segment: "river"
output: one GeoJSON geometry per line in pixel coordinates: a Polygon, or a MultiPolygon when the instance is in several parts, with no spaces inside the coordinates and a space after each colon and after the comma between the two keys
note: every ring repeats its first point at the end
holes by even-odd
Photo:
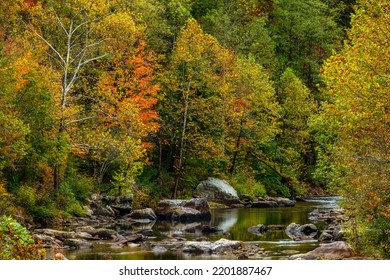
{"type": "MultiPolygon", "coordinates": [[[[249,232],[248,228],[259,224],[268,225],[282,225],[287,226],[292,223],[301,224],[311,223],[307,215],[315,209],[328,209],[337,208],[338,197],[320,197],[309,199],[304,202],[296,202],[295,207],[281,208],[245,208],[223,209],[212,209],[211,214],[211,218],[210,222],[189,224],[175,224],[158,221],[155,224],[144,226],[147,229],[151,230],[152,235],[150,241],[156,244],[168,236],[178,236],[190,240],[194,240],[201,237],[206,237],[210,240],[213,241],[223,238],[248,242],[253,242],[268,251],[273,251],[273,258],[282,257],[289,254],[293,251],[297,253],[304,253],[314,249],[319,246],[316,235],[313,240],[299,241],[295,241],[289,238],[284,231],[275,231],[267,232],[263,235],[257,235],[249,232]],[[211,234],[206,234],[202,232],[203,226],[216,227],[223,231],[211,234]]],[[[190,255],[170,250],[164,250],[159,246],[150,246],[146,245],[132,248],[112,248],[112,243],[103,241],[99,241],[94,244],[93,248],[89,249],[81,249],[64,251],[64,255],[69,259],[86,259],[90,260],[101,259],[142,260],[173,259],[193,259],[218,258],[218,256],[190,255]]],[[[324,226],[322,222],[314,223],[319,230],[318,235],[324,226]]],[[[123,229],[116,228],[118,231],[123,229]]]]}

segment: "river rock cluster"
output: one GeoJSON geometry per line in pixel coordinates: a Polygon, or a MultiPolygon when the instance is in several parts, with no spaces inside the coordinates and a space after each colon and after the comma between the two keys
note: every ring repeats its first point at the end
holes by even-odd
{"type": "Polygon", "coordinates": [[[305,260],[320,259],[337,260],[355,257],[355,253],[351,246],[344,240],[343,222],[344,223],[349,220],[346,216],[346,211],[343,209],[339,209],[319,210],[317,209],[309,213],[309,219],[314,222],[322,221],[325,222],[325,227],[322,231],[318,239],[320,246],[312,251],[304,254],[296,254],[289,257],[289,259],[303,259],[305,260]]]}
{"type": "MultiPolygon", "coordinates": [[[[108,243],[111,249],[140,247],[156,253],[163,253],[167,251],[184,254],[218,255],[233,259],[262,258],[268,258],[276,256],[273,252],[266,251],[257,244],[233,240],[229,240],[230,233],[216,227],[210,227],[207,223],[211,217],[209,201],[223,204],[229,207],[293,207],[296,201],[277,197],[253,198],[248,196],[238,197],[234,189],[226,181],[210,178],[200,184],[194,194],[194,198],[187,200],[161,200],[156,208],[132,209],[133,195],[115,197],[109,196],[93,195],[89,201],[89,205],[84,207],[89,216],[76,218],[64,221],[61,229],[36,229],[33,233],[36,240],[44,244],[44,247],[56,250],[64,250],[86,248],[91,248],[102,242],[108,243]],[[215,241],[210,241],[207,235],[217,233],[226,237],[215,241]],[[158,228],[161,236],[157,242],[153,229],[154,225],[159,219],[158,228]],[[185,237],[188,232],[200,237],[194,240],[189,240],[185,237]]],[[[290,259],[330,259],[347,258],[353,256],[353,250],[343,241],[343,234],[341,224],[346,221],[344,209],[333,209],[329,210],[314,210],[309,217],[313,222],[324,221],[326,226],[317,240],[325,244],[306,254],[300,254],[296,251],[287,250],[285,254],[291,255],[290,259]],[[333,246],[335,254],[331,254],[333,246]]],[[[318,230],[314,224],[299,225],[294,223],[287,226],[281,225],[255,225],[247,230],[253,234],[261,235],[271,231],[283,231],[293,240],[298,241],[312,240],[318,234],[318,230]]],[[[54,259],[63,259],[62,255],[55,254],[54,259]]]]}

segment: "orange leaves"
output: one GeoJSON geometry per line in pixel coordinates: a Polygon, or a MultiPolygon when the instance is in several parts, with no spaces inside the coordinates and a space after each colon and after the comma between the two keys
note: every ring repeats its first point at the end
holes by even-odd
{"type": "Polygon", "coordinates": [[[137,44],[133,47],[128,45],[121,51],[122,55],[115,55],[110,63],[109,70],[102,75],[97,85],[102,96],[106,101],[103,110],[109,113],[106,119],[106,125],[110,127],[120,127],[126,133],[137,139],[145,139],[149,134],[157,131],[159,127],[158,122],[158,115],[155,109],[159,87],[154,80],[154,58],[151,52],[146,51],[146,42],[142,39],[138,39],[137,44]]]}

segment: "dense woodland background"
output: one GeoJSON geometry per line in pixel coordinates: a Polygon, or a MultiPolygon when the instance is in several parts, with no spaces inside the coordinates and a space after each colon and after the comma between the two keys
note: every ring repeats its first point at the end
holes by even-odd
{"type": "Polygon", "coordinates": [[[390,188],[389,184],[390,114],[389,88],[390,60],[390,4],[388,0],[117,0],[2,0],[0,4],[0,214],[19,214],[41,222],[53,222],[69,215],[85,215],[82,205],[91,193],[117,194],[134,193],[136,207],[151,206],[161,198],[189,198],[198,183],[210,176],[226,179],[240,194],[293,196],[330,193],[343,195],[343,204],[352,216],[349,235],[350,242],[364,254],[389,256],[390,188]]]}

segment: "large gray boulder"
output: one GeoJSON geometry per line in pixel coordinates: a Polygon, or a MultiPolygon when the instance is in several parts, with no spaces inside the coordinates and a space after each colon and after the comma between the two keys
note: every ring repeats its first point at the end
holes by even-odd
{"type": "Polygon", "coordinates": [[[338,260],[343,259],[350,258],[355,256],[354,250],[352,249],[350,245],[343,241],[338,241],[334,242],[325,244],[321,244],[318,248],[314,249],[314,250],[304,254],[299,254],[291,256],[289,259],[293,259],[314,260],[318,259],[327,260],[338,260]]]}
{"type": "Polygon", "coordinates": [[[185,223],[190,223],[203,220],[209,220],[211,217],[210,208],[208,204],[206,199],[202,198],[196,198],[189,200],[164,200],[160,201],[156,208],[155,212],[159,220],[166,220],[177,221],[185,223]]]}
{"type": "Polygon", "coordinates": [[[220,203],[224,204],[229,206],[235,204],[240,204],[240,201],[236,191],[227,181],[211,177],[206,180],[201,182],[197,187],[194,192],[194,196],[199,197],[205,198],[209,201],[220,203]]]}

